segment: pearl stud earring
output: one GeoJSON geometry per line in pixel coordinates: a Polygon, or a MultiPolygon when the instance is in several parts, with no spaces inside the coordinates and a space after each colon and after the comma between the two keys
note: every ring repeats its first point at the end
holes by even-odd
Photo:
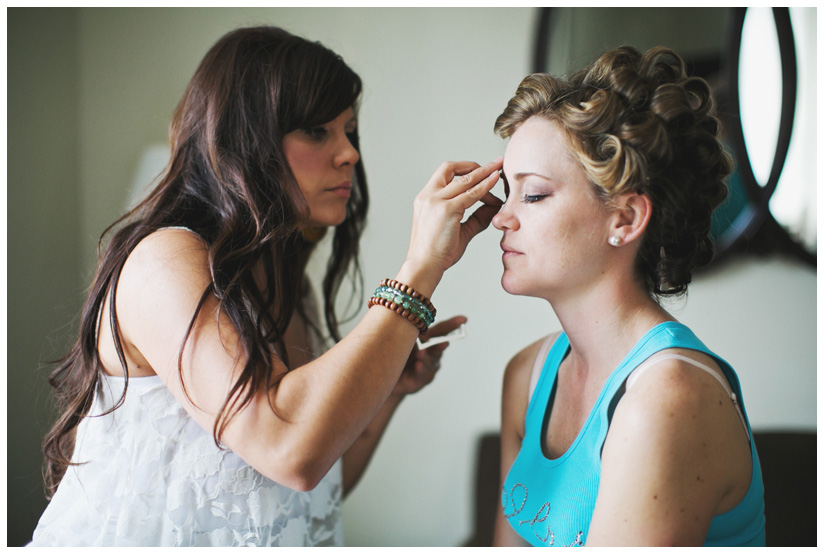
{"type": "Polygon", "coordinates": [[[610,245],[614,246],[618,246],[622,243],[622,238],[619,236],[611,236],[608,241],[610,245]]]}

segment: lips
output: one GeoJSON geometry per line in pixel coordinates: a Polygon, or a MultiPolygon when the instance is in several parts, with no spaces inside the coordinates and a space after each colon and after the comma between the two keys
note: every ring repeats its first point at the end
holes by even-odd
{"type": "Polygon", "coordinates": [[[516,256],[524,254],[514,249],[502,241],[500,245],[503,252],[502,257],[506,259],[511,257],[516,256]]]}
{"type": "Polygon", "coordinates": [[[338,196],[345,198],[350,198],[351,194],[352,187],[351,182],[346,182],[335,187],[327,189],[327,191],[338,196]]]}

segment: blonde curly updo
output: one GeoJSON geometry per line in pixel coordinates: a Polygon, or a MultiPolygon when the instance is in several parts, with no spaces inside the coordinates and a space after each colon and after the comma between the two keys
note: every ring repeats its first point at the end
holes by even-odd
{"type": "Polygon", "coordinates": [[[567,135],[569,146],[593,185],[596,195],[608,204],[617,196],[629,192],[645,193],[651,199],[653,211],[638,253],[637,270],[649,293],[654,296],[684,294],[696,267],[709,264],[715,251],[710,235],[712,211],[726,198],[727,190],[723,180],[732,172],[733,162],[718,140],[721,125],[712,112],[710,88],[702,78],[687,76],[684,62],[678,54],[665,47],[654,48],[643,54],[631,47],[621,47],[603,54],[595,63],[566,80],[538,72],[524,78],[504,111],[496,120],[494,130],[503,138],[509,138],[524,121],[535,116],[557,122],[567,135]]]}

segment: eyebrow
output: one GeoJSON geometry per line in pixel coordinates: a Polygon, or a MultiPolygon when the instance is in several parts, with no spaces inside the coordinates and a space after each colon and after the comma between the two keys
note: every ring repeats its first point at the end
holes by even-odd
{"type": "Polygon", "coordinates": [[[548,181],[552,181],[551,178],[543,174],[535,172],[519,172],[512,177],[517,180],[521,180],[527,177],[534,176],[539,177],[543,179],[548,181]]]}

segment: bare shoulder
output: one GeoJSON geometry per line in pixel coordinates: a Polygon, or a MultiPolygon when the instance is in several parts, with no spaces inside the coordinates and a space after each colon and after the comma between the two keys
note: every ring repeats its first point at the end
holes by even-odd
{"type": "Polygon", "coordinates": [[[176,281],[182,278],[187,281],[197,278],[195,281],[202,282],[204,277],[208,278],[208,247],[204,240],[194,232],[183,228],[165,228],[151,233],[140,241],[129,255],[123,268],[120,290],[123,286],[160,284],[163,282],[176,281]]]}
{"type": "Polygon", "coordinates": [[[130,254],[127,263],[132,262],[133,265],[144,264],[163,264],[172,261],[195,259],[200,261],[207,252],[207,244],[201,237],[192,231],[184,228],[163,228],[152,233],[142,239],[130,254]]]}
{"type": "MultiPolygon", "coordinates": [[[[149,375],[163,371],[162,365],[157,365],[157,358],[150,361],[152,351],[165,348],[174,353],[179,347],[197,305],[210,281],[206,243],[196,233],[180,228],[168,228],[156,231],[141,240],[127,257],[117,281],[116,308],[117,328],[130,375],[149,375]]],[[[108,297],[104,302],[98,347],[102,363],[108,374],[119,375],[123,371],[114,340],[110,315],[110,301],[108,297]]]]}
{"type": "MultiPolygon", "coordinates": [[[[630,377],[635,379],[620,403],[628,410],[640,411],[640,416],[669,415],[675,411],[691,411],[705,409],[713,405],[718,406],[721,399],[729,401],[728,396],[719,380],[727,381],[721,369],[712,357],[700,352],[684,349],[669,349],[661,353],[664,357],[654,362],[640,375],[630,377]]],[[[652,359],[659,356],[658,352],[652,359]]]]}
{"type": "Polygon", "coordinates": [[[628,389],[617,406],[604,449],[605,465],[632,454],[645,458],[658,470],[647,475],[647,479],[667,481],[671,490],[692,491],[691,496],[704,492],[707,496],[704,500],[716,515],[720,507],[731,508],[746,492],[750,479],[751,461],[749,437],[734,403],[719,378],[727,383],[721,370],[710,356],[695,351],[672,349],[667,354],[677,354],[705,366],[704,370],[687,360],[676,358],[666,358],[658,361],[641,375],[628,389]]]}
{"type": "Polygon", "coordinates": [[[674,468],[703,467],[708,474],[716,477],[718,485],[741,481],[734,477],[749,473],[750,458],[749,435],[744,427],[736,405],[720,380],[727,382],[721,370],[711,357],[694,351],[674,349],[666,353],[680,355],[705,367],[699,369],[694,363],[678,358],[665,358],[656,362],[639,376],[627,389],[616,409],[605,444],[604,453],[607,459],[611,453],[623,456],[631,452],[644,453],[668,467],[674,468]]]}
{"type": "Polygon", "coordinates": [[[188,320],[193,315],[198,302],[211,281],[208,259],[208,247],[201,237],[189,230],[178,228],[166,228],[154,232],[140,241],[129,255],[123,267],[118,284],[117,297],[117,310],[125,329],[133,322],[139,322],[143,325],[157,325],[188,320]]]}
{"type": "Polygon", "coordinates": [[[722,377],[721,370],[711,357],[694,351],[673,349],[667,354],[678,354],[705,365],[709,371],[702,370],[690,362],[677,358],[658,360],[629,385],[617,406],[603,448],[600,490],[592,525],[599,533],[593,537],[594,543],[615,542],[635,542],[639,545],[700,545],[706,534],[712,516],[729,510],[742,500],[749,487],[751,472],[749,437],[726,390],[712,374],[722,377]]]}
{"type": "Polygon", "coordinates": [[[613,425],[622,426],[626,424],[648,438],[663,436],[684,438],[685,434],[713,434],[720,410],[725,409],[735,410],[725,390],[714,375],[724,380],[723,372],[711,357],[695,351],[672,349],[662,353],[680,355],[703,365],[708,371],[702,370],[690,362],[681,358],[666,357],[656,361],[641,373],[630,377],[627,390],[617,407],[613,425]]]}

